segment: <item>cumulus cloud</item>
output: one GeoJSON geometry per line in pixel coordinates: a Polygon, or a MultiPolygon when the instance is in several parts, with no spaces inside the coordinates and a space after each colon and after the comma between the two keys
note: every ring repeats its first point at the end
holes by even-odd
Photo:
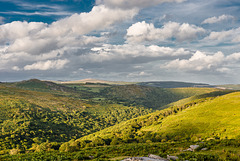
{"type": "Polygon", "coordinates": [[[87,63],[90,62],[100,62],[113,61],[111,62],[121,61],[121,63],[124,59],[125,63],[128,63],[133,61],[140,62],[144,62],[153,61],[157,59],[161,59],[165,60],[172,59],[175,57],[183,57],[190,54],[191,53],[187,50],[183,49],[184,48],[175,49],[168,47],[163,47],[155,45],[148,46],[140,45],[127,44],[121,45],[115,45],[105,44],[104,46],[96,48],[92,48],[93,52],[86,55],[81,55],[81,60],[87,63]]]}
{"type": "Polygon", "coordinates": [[[226,72],[231,70],[223,66],[239,62],[240,60],[240,53],[234,53],[227,56],[225,56],[222,52],[218,52],[213,54],[207,54],[203,52],[199,51],[195,52],[190,59],[177,59],[169,62],[164,65],[163,68],[174,69],[189,71],[201,71],[226,72]]]}
{"type": "Polygon", "coordinates": [[[22,38],[26,39],[26,37],[30,37],[30,39],[43,39],[47,40],[49,38],[56,38],[77,35],[83,35],[95,30],[103,29],[117,22],[132,18],[138,11],[134,9],[129,10],[113,9],[108,8],[103,5],[93,7],[92,11],[88,13],[75,14],[71,16],[55,22],[49,25],[39,22],[29,22],[31,23],[25,22],[15,21],[11,23],[5,24],[0,26],[0,43],[12,43],[16,40],[21,41],[23,40],[17,40],[22,38]]]}
{"type": "Polygon", "coordinates": [[[39,54],[47,53],[57,48],[57,43],[56,39],[44,38],[40,39],[36,39],[29,37],[23,37],[25,38],[17,39],[14,42],[14,43],[9,46],[8,51],[9,52],[19,52],[23,51],[27,53],[38,55],[39,54]]]}
{"type": "Polygon", "coordinates": [[[15,67],[12,67],[12,70],[18,71],[22,70],[17,66],[13,66],[15,67]]]}
{"type": "Polygon", "coordinates": [[[25,22],[16,21],[6,24],[0,25],[0,69],[11,69],[16,71],[23,67],[26,70],[46,70],[55,68],[56,63],[59,67],[63,67],[64,61],[52,61],[53,58],[65,60],[66,54],[77,54],[81,48],[86,48],[96,43],[105,41],[105,36],[97,37],[95,36],[85,35],[93,31],[104,29],[115,23],[130,19],[139,12],[135,9],[126,10],[118,9],[113,9],[106,7],[103,4],[95,7],[88,13],[82,13],[73,15],[52,23],[53,24],[48,24],[40,22],[25,22]]]}
{"type": "Polygon", "coordinates": [[[206,54],[199,51],[197,51],[191,58],[187,60],[185,59],[182,60],[178,59],[172,61],[168,63],[165,67],[168,68],[175,68],[185,70],[200,71],[205,70],[209,70],[212,68],[216,68],[220,65],[221,65],[224,59],[224,57],[223,53],[219,52],[213,55],[206,55],[206,54]]]}
{"type": "Polygon", "coordinates": [[[129,8],[136,8],[134,7],[142,8],[152,6],[163,3],[168,2],[175,2],[179,3],[184,1],[186,0],[146,0],[148,1],[144,0],[96,0],[96,3],[99,4],[104,4],[111,7],[124,8],[124,9],[129,8]]]}
{"type": "Polygon", "coordinates": [[[138,72],[130,73],[126,76],[129,77],[134,77],[132,78],[138,77],[151,76],[152,74],[145,71],[140,71],[142,72],[138,72]]]}
{"type": "Polygon", "coordinates": [[[222,15],[218,17],[215,16],[210,18],[205,19],[202,23],[203,24],[211,24],[218,23],[224,21],[233,20],[234,18],[234,16],[228,15],[222,15]]]}
{"type": "Polygon", "coordinates": [[[181,24],[176,22],[169,22],[165,24],[162,28],[155,28],[153,24],[151,23],[149,24],[144,21],[142,21],[134,24],[127,29],[127,33],[126,38],[127,38],[127,42],[131,42],[136,43],[144,41],[154,41],[152,40],[164,41],[172,38],[177,40],[178,41],[191,41],[195,39],[200,35],[204,34],[206,32],[203,28],[192,25],[185,23],[181,24]]]}
{"type": "Polygon", "coordinates": [[[125,10],[119,9],[112,9],[107,7],[103,5],[99,5],[101,6],[97,6],[93,7],[92,11],[88,13],[75,14],[71,16],[53,23],[47,28],[46,29],[41,31],[41,34],[45,36],[49,35],[58,36],[63,36],[70,33],[75,34],[80,34],[78,35],[86,34],[92,31],[97,30],[103,29],[117,22],[133,18],[138,12],[138,10],[136,9],[125,10]]]}
{"type": "Polygon", "coordinates": [[[15,41],[17,39],[22,38],[33,35],[37,34],[38,32],[47,27],[47,24],[40,22],[31,22],[29,23],[25,21],[23,22],[17,21],[13,21],[15,22],[5,24],[0,26],[0,43],[11,43],[15,41]]]}
{"type": "Polygon", "coordinates": [[[226,60],[230,62],[236,62],[240,61],[240,53],[234,53],[226,57],[226,60]]]}
{"type": "Polygon", "coordinates": [[[37,62],[33,64],[30,65],[26,65],[24,68],[24,70],[44,70],[57,69],[61,69],[70,61],[66,59],[63,60],[53,60],[43,61],[37,62]]]}
{"type": "Polygon", "coordinates": [[[222,41],[233,42],[235,43],[240,42],[240,27],[238,28],[225,31],[215,32],[211,32],[209,36],[204,39],[204,41],[212,40],[222,42],[222,41]]]}

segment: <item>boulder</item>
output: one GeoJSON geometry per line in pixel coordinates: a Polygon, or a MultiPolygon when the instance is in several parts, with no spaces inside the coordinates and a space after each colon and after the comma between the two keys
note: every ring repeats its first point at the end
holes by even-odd
{"type": "Polygon", "coordinates": [[[201,146],[197,145],[190,145],[190,148],[194,151],[201,146]]]}
{"type": "Polygon", "coordinates": [[[173,156],[167,155],[167,159],[170,160],[177,160],[180,159],[176,156],[173,156]]]}
{"type": "Polygon", "coordinates": [[[122,161],[143,161],[143,159],[139,157],[130,157],[132,158],[127,158],[122,161]]]}
{"type": "Polygon", "coordinates": [[[188,148],[188,149],[185,150],[187,151],[193,151],[193,149],[192,148],[188,148]]]}
{"type": "Polygon", "coordinates": [[[200,150],[204,151],[208,150],[208,148],[203,148],[200,150]]]}
{"type": "Polygon", "coordinates": [[[89,159],[94,159],[96,157],[93,156],[89,156],[89,159]]]}
{"type": "Polygon", "coordinates": [[[168,160],[157,155],[151,154],[149,154],[148,157],[153,159],[157,159],[163,161],[168,161],[168,160]]]}

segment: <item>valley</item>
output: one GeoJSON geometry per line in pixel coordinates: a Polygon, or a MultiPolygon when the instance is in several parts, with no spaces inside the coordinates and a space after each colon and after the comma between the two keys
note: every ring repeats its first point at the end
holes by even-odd
{"type": "Polygon", "coordinates": [[[193,159],[202,160],[236,160],[240,159],[240,152],[238,147],[240,146],[239,120],[240,108],[240,94],[237,90],[217,88],[218,86],[196,83],[172,82],[115,82],[92,80],[61,82],[42,81],[34,79],[24,81],[9,83],[0,83],[0,160],[109,160],[113,159],[118,160],[124,159],[128,156],[146,156],[149,154],[159,155],[165,157],[168,155],[176,155],[182,160],[189,160],[193,159]],[[193,152],[182,151],[195,144],[199,144],[201,148],[206,148],[206,151],[197,150],[193,152]]]}

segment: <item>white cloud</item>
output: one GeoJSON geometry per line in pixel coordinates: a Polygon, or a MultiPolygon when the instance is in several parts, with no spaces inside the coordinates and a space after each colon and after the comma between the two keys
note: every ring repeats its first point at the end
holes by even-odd
{"type": "Polygon", "coordinates": [[[166,60],[175,58],[176,57],[184,57],[190,54],[191,53],[187,50],[183,49],[184,48],[175,49],[168,47],[163,47],[155,45],[148,46],[132,44],[116,45],[105,44],[102,47],[92,48],[92,53],[89,53],[85,55],[81,55],[80,58],[83,62],[87,63],[92,62],[107,62],[105,61],[120,62],[124,60],[125,60],[125,63],[130,63],[134,61],[146,62],[150,61],[154,61],[158,59],[166,60]]]}
{"type": "Polygon", "coordinates": [[[34,54],[36,55],[46,53],[51,51],[57,48],[56,44],[57,44],[56,40],[54,39],[47,38],[43,39],[35,39],[28,37],[23,37],[25,38],[17,39],[14,42],[14,43],[9,46],[8,51],[9,52],[19,52],[23,51],[27,53],[34,54]]]}
{"type": "Polygon", "coordinates": [[[87,48],[91,45],[100,42],[105,41],[106,37],[87,36],[85,35],[93,31],[105,29],[114,23],[130,19],[139,12],[135,9],[128,10],[116,9],[111,9],[101,5],[100,6],[96,6],[88,13],[75,14],[71,16],[52,23],[51,25],[40,22],[25,22],[16,21],[6,24],[0,25],[0,70],[7,69],[17,70],[24,67],[25,70],[46,70],[55,68],[56,63],[60,67],[64,65],[64,61],[46,61],[50,59],[61,59],[65,60],[65,55],[72,54],[82,54],[78,52],[83,48],[87,48]]]}
{"type": "Polygon", "coordinates": [[[215,55],[206,55],[206,54],[199,51],[197,51],[191,58],[187,60],[188,59],[181,59],[183,60],[177,59],[170,62],[165,65],[165,68],[174,68],[182,70],[199,71],[205,70],[209,70],[213,68],[217,68],[222,64],[224,60],[224,56],[223,53],[219,52],[214,54],[215,55]]]}
{"type": "Polygon", "coordinates": [[[138,77],[151,76],[152,74],[145,71],[140,71],[142,72],[138,72],[130,73],[126,76],[128,77],[138,77]]]}
{"type": "Polygon", "coordinates": [[[138,13],[138,10],[134,9],[128,10],[116,9],[112,9],[108,8],[103,5],[99,5],[101,6],[97,6],[93,7],[92,11],[88,13],[75,14],[71,16],[53,23],[47,28],[41,32],[41,35],[48,36],[46,35],[59,36],[63,36],[70,33],[71,34],[77,34],[79,35],[86,34],[92,31],[96,30],[100,30],[110,26],[111,25],[117,22],[118,22],[130,19],[138,13]]]}
{"type": "Polygon", "coordinates": [[[226,57],[226,60],[232,62],[236,62],[240,61],[240,53],[234,53],[226,57]]]}
{"type": "Polygon", "coordinates": [[[195,39],[200,35],[204,34],[205,30],[202,28],[192,25],[186,23],[180,24],[176,22],[169,22],[165,24],[162,28],[155,28],[153,24],[151,23],[149,24],[144,21],[143,22],[139,22],[134,24],[130,27],[127,29],[127,33],[126,38],[127,38],[127,42],[136,43],[144,41],[154,41],[152,40],[164,41],[173,38],[177,39],[177,41],[191,41],[195,39]]]}
{"type": "Polygon", "coordinates": [[[41,30],[47,27],[47,24],[40,22],[31,22],[29,23],[25,21],[23,22],[17,21],[13,21],[15,22],[5,24],[0,26],[0,43],[11,43],[15,41],[16,39],[23,38],[27,36],[35,35],[37,33],[41,30]]]}
{"type": "Polygon", "coordinates": [[[12,67],[12,70],[18,71],[22,70],[17,66],[13,66],[15,67],[12,67]]]}
{"type": "Polygon", "coordinates": [[[44,23],[38,22],[29,22],[31,23],[25,22],[15,21],[11,23],[5,24],[0,26],[0,43],[10,43],[10,45],[17,40],[17,46],[22,47],[22,42],[26,41],[41,41],[40,46],[43,42],[42,41],[46,40],[45,43],[49,43],[48,40],[56,40],[63,37],[65,38],[72,37],[77,37],[80,35],[87,34],[92,31],[96,30],[100,30],[105,28],[117,22],[126,20],[130,19],[138,13],[138,10],[133,9],[131,10],[111,9],[102,5],[93,7],[92,11],[88,13],[75,14],[71,16],[58,21],[54,22],[50,25],[44,23]]]}
{"type": "Polygon", "coordinates": [[[63,60],[55,60],[41,61],[30,65],[26,65],[24,68],[24,70],[47,70],[56,69],[60,69],[64,68],[64,66],[70,61],[66,59],[63,60]]]}
{"type": "Polygon", "coordinates": [[[124,8],[124,9],[129,8],[136,8],[134,7],[142,8],[152,6],[163,3],[168,2],[175,2],[179,3],[187,0],[96,0],[96,3],[99,4],[104,4],[111,7],[124,8]]]}
{"type": "Polygon", "coordinates": [[[208,40],[214,41],[212,40],[222,42],[224,41],[229,42],[233,42],[235,43],[240,42],[240,27],[238,28],[225,31],[215,32],[211,32],[209,36],[204,39],[204,41],[210,41],[208,40]]]}
{"type": "Polygon", "coordinates": [[[189,71],[201,71],[210,72],[208,71],[217,72],[228,72],[231,70],[226,67],[223,66],[228,65],[233,65],[234,63],[238,63],[240,60],[240,53],[234,53],[227,56],[225,56],[222,52],[218,52],[214,54],[207,54],[203,52],[197,51],[198,52],[194,53],[190,59],[177,59],[169,62],[162,66],[164,68],[171,69],[175,69],[189,71]]]}
{"type": "Polygon", "coordinates": [[[209,24],[218,23],[223,21],[232,20],[234,19],[234,16],[228,15],[222,15],[218,17],[213,16],[215,17],[208,18],[203,21],[202,24],[209,24]]]}

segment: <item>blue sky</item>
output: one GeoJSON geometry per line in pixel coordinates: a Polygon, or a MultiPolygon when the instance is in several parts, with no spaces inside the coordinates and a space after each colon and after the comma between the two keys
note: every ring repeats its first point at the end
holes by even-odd
{"type": "Polygon", "coordinates": [[[30,0],[0,0],[0,81],[16,81],[34,78],[45,80],[76,80],[90,78],[109,80],[136,81],[164,81],[168,80],[175,81],[200,82],[214,84],[220,84],[239,83],[240,55],[240,22],[239,18],[240,4],[238,0],[122,0],[30,0]]]}
{"type": "Polygon", "coordinates": [[[75,13],[88,12],[90,12],[96,1],[92,0],[66,0],[68,1],[62,0],[33,0],[1,0],[0,3],[1,9],[0,16],[4,17],[5,19],[5,23],[9,23],[13,21],[19,21],[38,22],[42,22],[51,23],[60,19],[67,16],[70,16],[75,13]]]}

